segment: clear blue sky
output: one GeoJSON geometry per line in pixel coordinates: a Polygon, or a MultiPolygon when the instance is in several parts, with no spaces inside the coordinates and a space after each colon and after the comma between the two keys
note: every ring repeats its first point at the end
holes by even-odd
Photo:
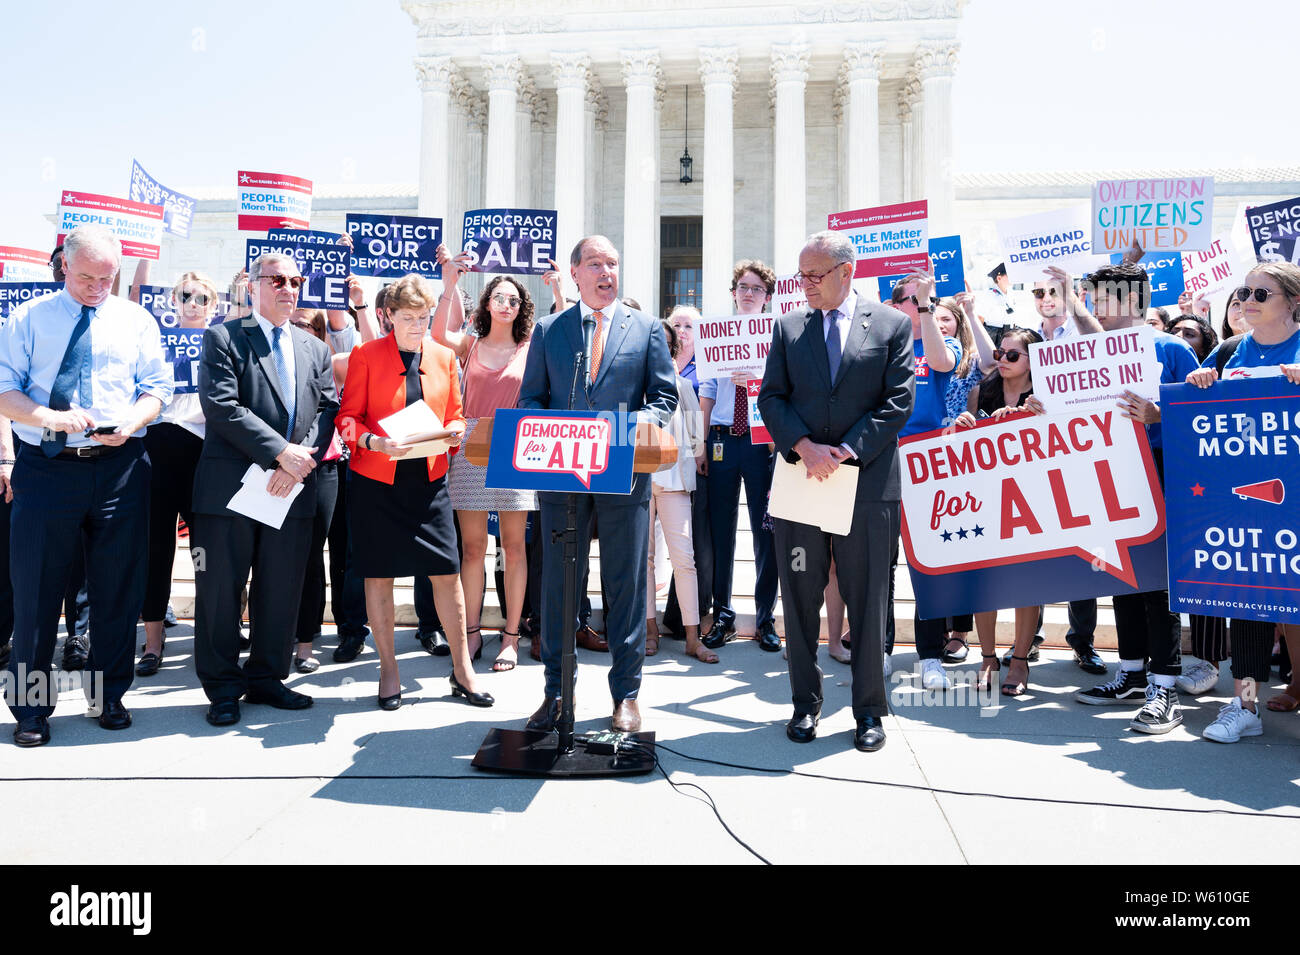
{"type": "MultiPolygon", "coordinates": [[[[232,184],[236,168],[298,174],[322,183],[417,181],[420,104],[413,71],[415,30],[396,0],[232,0],[217,4],[68,0],[43,8],[29,2],[6,5],[0,52],[6,78],[7,138],[0,163],[0,244],[47,249],[54,233],[42,216],[54,212],[62,188],[124,196],[133,157],[171,188],[232,184]]],[[[1267,0],[1168,0],[1101,0],[1047,4],[1025,0],[972,0],[965,12],[954,96],[957,171],[1300,164],[1300,123],[1293,122],[1300,13],[1267,0]]]]}

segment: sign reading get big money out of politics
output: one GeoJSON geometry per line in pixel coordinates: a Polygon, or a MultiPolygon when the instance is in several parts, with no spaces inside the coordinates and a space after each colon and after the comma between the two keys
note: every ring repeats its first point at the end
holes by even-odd
{"type": "Polygon", "coordinates": [[[346,231],[353,241],[351,268],[355,275],[386,278],[415,273],[428,278],[441,278],[441,268],[436,257],[437,246],[442,242],[443,221],[439,218],[348,213],[346,217],[346,231]]]}
{"type": "Polygon", "coordinates": [[[857,256],[854,278],[869,278],[923,271],[927,265],[928,233],[928,200],[914,201],[832,214],[828,216],[828,228],[846,234],[854,244],[857,256]]]}
{"type": "Polygon", "coordinates": [[[62,195],[57,221],[58,243],[62,244],[67,234],[80,225],[94,224],[105,227],[121,241],[123,256],[156,260],[159,258],[164,215],[164,207],[119,198],[65,190],[62,195]]]}
{"type": "Polygon", "coordinates": [[[277,228],[289,228],[306,229],[310,223],[312,184],[310,180],[285,174],[248,171],[238,171],[237,177],[238,212],[237,225],[238,231],[264,231],[277,228]]]}
{"type": "Polygon", "coordinates": [[[52,280],[52,269],[49,264],[50,256],[38,250],[0,246],[0,279],[10,282],[43,282],[52,280]]]}
{"type": "Polygon", "coordinates": [[[464,217],[462,251],[470,255],[471,271],[513,274],[543,274],[551,269],[548,260],[556,258],[556,211],[550,210],[497,208],[467,211],[464,217]]]}
{"type": "Polygon", "coordinates": [[[1214,182],[1211,177],[1190,178],[1111,180],[1095,182],[1092,193],[1092,245],[1099,253],[1123,255],[1135,242],[1146,251],[1181,251],[1207,248],[1211,241],[1214,182]]]}

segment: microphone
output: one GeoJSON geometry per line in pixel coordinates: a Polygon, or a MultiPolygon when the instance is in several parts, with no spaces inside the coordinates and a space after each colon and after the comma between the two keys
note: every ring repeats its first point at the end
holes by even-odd
{"type": "Polygon", "coordinates": [[[589,313],[583,320],[583,340],[582,367],[584,380],[589,380],[591,374],[590,365],[595,327],[595,316],[589,313]]]}

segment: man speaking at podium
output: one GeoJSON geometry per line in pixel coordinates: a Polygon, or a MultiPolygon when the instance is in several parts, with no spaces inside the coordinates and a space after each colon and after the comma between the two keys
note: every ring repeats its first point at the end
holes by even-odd
{"type": "MultiPolygon", "coordinates": [[[[576,356],[584,350],[583,322],[590,316],[594,321],[588,373],[574,392],[573,410],[617,412],[613,441],[624,440],[631,430],[626,417],[635,416],[663,427],[672,415],[677,401],[675,371],[661,324],[647,314],[627,308],[619,299],[619,256],[609,239],[599,235],[582,238],[571,253],[571,273],[581,296],[577,305],[540,321],[533,332],[518,403],[520,409],[568,410],[576,356]]],[[[641,723],[637,702],[644,654],[646,579],[650,474],[635,474],[630,495],[578,494],[577,527],[579,560],[584,559],[589,547],[589,530],[593,507],[600,527],[602,575],[607,583],[606,634],[612,659],[609,682],[613,703],[612,729],[622,732],[639,732],[641,723]]],[[[545,670],[545,700],[528,722],[528,730],[554,730],[560,711],[562,635],[576,628],[577,619],[563,620],[563,543],[553,535],[566,527],[566,493],[544,492],[539,495],[543,546],[542,653],[545,670]]]]}

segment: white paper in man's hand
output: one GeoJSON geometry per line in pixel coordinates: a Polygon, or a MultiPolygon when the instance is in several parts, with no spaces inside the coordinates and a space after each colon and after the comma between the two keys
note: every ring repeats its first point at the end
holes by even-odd
{"type": "Polygon", "coordinates": [[[859,471],[857,467],[841,465],[824,482],[808,477],[806,468],[802,462],[790,463],[779,453],[776,458],[768,510],[772,517],[816,526],[828,533],[844,536],[849,533],[852,523],[859,471]]]}
{"type": "Polygon", "coordinates": [[[253,463],[243,475],[241,487],[227,505],[229,509],[277,529],[281,529],[291,505],[304,488],[303,482],[297,482],[286,497],[275,497],[267,488],[274,470],[263,470],[253,463]]]}

